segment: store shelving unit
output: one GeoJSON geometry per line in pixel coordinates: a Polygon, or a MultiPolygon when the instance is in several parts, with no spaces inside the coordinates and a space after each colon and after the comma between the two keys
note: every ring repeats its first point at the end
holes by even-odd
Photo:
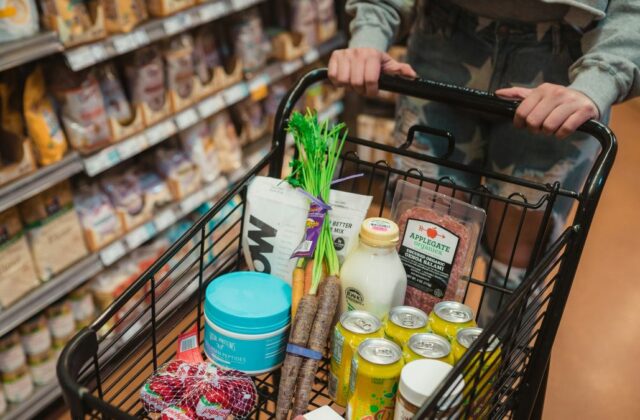
{"type": "Polygon", "coordinates": [[[48,32],[42,32],[27,38],[10,42],[0,44],[0,72],[56,53],[62,52],[65,49],[59,40],[56,33],[50,31],[48,32]]]}
{"type": "Polygon", "coordinates": [[[16,180],[4,186],[0,187],[0,212],[5,210],[25,200],[78,173],[82,172],[83,168],[83,162],[77,152],[71,152],[59,162],[39,169],[32,173],[16,180]]]}

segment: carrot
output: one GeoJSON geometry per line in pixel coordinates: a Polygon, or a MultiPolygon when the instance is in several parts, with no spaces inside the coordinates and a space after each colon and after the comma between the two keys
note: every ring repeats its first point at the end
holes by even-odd
{"type": "MultiPolygon", "coordinates": [[[[308,341],[307,348],[323,353],[327,344],[335,313],[339,302],[340,290],[340,284],[337,276],[330,276],[320,283],[318,290],[318,308],[308,341]]],[[[310,359],[305,359],[302,363],[299,374],[295,397],[295,402],[293,412],[293,417],[304,414],[308,411],[308,406],[311,396],[311,392],[319,365],[320,360],[310,359]]]]}
{"type": "Polygon", "coordinates": [[[304,269],[296,267],[293,272],[292,281],[292,300],[291,313],[292,319],[295,319],[296,313],[301,299],[304,294],[304,269]]]}
{"type": "MultiPolygon", "coordinates": [[[[287,352],[281,372],[276,410],[276,420],[285,420],[292,402],[299,370],[304,357],[288,353],[287,352]]],[[[312,328],[313,321],[318,307],[318,297],[315,295],[306,295],[301,298],[293,323],[292,329],[290,334],[289,343],[304,347],[306,347],[312,328]]]]}
{"type": "Polygon", "coordinates": [[[309,294],[310,289],[311,289],[313,274],[314,260],[312,259],[308,259],[304,270],[304,295],[309,294]]]}

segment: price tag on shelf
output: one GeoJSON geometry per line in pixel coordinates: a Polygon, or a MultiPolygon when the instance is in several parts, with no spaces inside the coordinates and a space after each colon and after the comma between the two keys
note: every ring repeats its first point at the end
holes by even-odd
{"type": "Polygon", "coordinates": [[[208,3],[201,7],[198,13],[201,21],[203,23],[212,21],[227,14],[229,10],[226,2],[221,0],[212,3],[208,3]]]}
{"type": "Polygon", "coordinates": [[[199,117],[195,109],[191,108],[182,112],[175,117],[176,123],[180,130],[183,130],[193,125],[199,121],[199,117]]]}
{"type": "Polygon", "coordinates": [[[137,135],[118,144],[116,147],[120,156],[121,160],[123,160],[135,155],[147,148],[146,139],[143,135],[137,135]]]}
{"type": "Polygon", "coordinates": [[[175,212],[171,208],[162,212],[155,217],[154,222],[156,228],[158,232],[159,232],[174,224],[177,219],[175,212]]]}
{"type": "Polygon", "coordinates": [[[194,193],[183,200],[180,204],[180,208],[183,214],[186,215],[190,213],[204,202],[206,199],[202,190],[194,193]]]}
{"type": "Polygon", "coordinates": [[[120,155],[116,149],[112,147],[110,147],[92,156],[85,158],[84,162],[85,170],[89,176],[93,176],[113,166],[121,161],[120,155]]]}
{"type": "Polygon", "coordinates": [[[222,93],[225,101],[228,106],[232,105],[240,101],[248,96],[249,92],[247,84],[244,82],[240,82],[224,90],[222,93]]]}
{"type": "Polygon", "coordinates": [[[149,128],[145,131],[146,138],[149,145],[154,145],[163,141],[171,136],[176,133],[177,129],[174,123],[170,120],[166,120],[153,126],[149,128]]]}
{"type": "Polygon", "coordinates": [[[232,0],[232,5],[234,10],[237,11],[242,10],[249,7],[255,3],[257,2],[254,0],[232,0]]]}
{"type": "Polygon", "coordinates": [[[90,66],[95,63],[95,58],[91,49],[90,46],[85,46],[76,48],[64,53],[71,68],[71,69],[75,71],[83,69],[90,66]]]}
{"type": "Polygon", "coordinates": [[[320,55],[318,50],[315,48],[313,48],[307,52],[304,56],[303,59],[306,64],[310,64],[318,60],[320,55]]]}
{"type": "Polygon", "coordinates": [[[170,17],[164,20],[163,25],[166,34],[171,35],[175,34],[183,30],[183,22],[180,15],[175,15],[177,16],[170,17]]]}
{"type": "Polygon", "coordinates": [[[146,241],[151,238],[157,233],[156,228],[153,222],[148,222],[143,225],[135,229],[127,234],[125,238],[126,243],[130,250],[132,250],[136,248],[146,241]]]}
{"type": "Polygon", "coordinates": [[[292,74],[303,66],[303,64],[302,60],[298,59],[294,60],[285,62],[282,63],[282,72],[287,76],[292,74]]]}
{"type": "Polygon", "coordinates": [[[214,114],[219,111],[225,107],[224,98],[220,95],[217,94],[201,101],[197,106],[198,112],[202,117],[202,118],[206,118],[214,114]]]}
{"type": "Polygon", "coordinates": [[[136,41],[136,43],[139,47],[147,45],[150,43],[150,39],[148,34],[146,30],[142,29],[140,29],[132,33],[132,35],[136,41]]]}
{"type": "Polygon", "coordinates": [[[91,45],[91,50],[93,57],[94,55],[95,62],[101,62],[107,59],[108,58],[108,54],[103,44],[101,43],[96,43],[98,44],[91,45]]]}
{"type": "Polygon", "coordinates": [[[260,74],[248,82],[249,89],[252,100],[259,101],[267,97],[268,93],[268,85],[270,81],[268,76],[265,74],[260,74]]]}
{"type": "Polygon", "coordinates": [[[102,262],[105,266],[109,266],[116,261],[126,254],[126,249],[122,241],[116,241],[100,251],[100,258],[102,262]]]}
{"type": "Polygon", "coordinates": [[[115,49],[118,54],[123,54],[127,52],[131,51],[137,48],[138,46],[137,42],[136,37],[131,34],[125,34],[112,37],[112,42],[115,49]]]}

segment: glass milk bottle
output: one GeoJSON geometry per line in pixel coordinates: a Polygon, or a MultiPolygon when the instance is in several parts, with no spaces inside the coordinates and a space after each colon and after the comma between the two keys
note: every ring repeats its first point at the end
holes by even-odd
{"type": "Polygon", "coordinates": [[[383,218],[368,218],[362,223],[359,235],[359,246],[348,255],[341,269],[340,275],[341,283],[341,293],[340,312],[355,310],[365,310],[375,315],[381,319],[386,316],[391,308],[403,304],[405,297],[407,278],[403,265],[396,250],[399,237],[399,228],[393,221],[383,218]]]}

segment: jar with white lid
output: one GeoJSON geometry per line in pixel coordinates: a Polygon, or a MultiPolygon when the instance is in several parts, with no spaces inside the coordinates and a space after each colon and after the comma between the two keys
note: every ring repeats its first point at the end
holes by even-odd
{"type": "Polygon", "coordinates": [[[341,269],[340,275],[341,283],[341,313],[352,310],[363,310],[371,313],[380,318],[385,317],[391,308],[403,304],[407,285],[407,276],[396,249],[399,238],[399,228],[393,221],[383,218],[376,217],[367,219],[362,223],[359,235],[359,245],[347,257],[341,269]]]}
{"type": "MultiPolygon", "coordinates": [[[[419,409],[432,395],[453,368],[452,366],[442,361],[429,359],[421,359],[409,363],[404,366],[401,373],[393,420],[411,420],[419,409]]],[[[460,376],[451,389],[445,393],[444,400],[438,403],[438,415],[434,418],[441,419],[457,419],[456,412],[462,401],[464,384],[464,379],[460,376]]]]}

